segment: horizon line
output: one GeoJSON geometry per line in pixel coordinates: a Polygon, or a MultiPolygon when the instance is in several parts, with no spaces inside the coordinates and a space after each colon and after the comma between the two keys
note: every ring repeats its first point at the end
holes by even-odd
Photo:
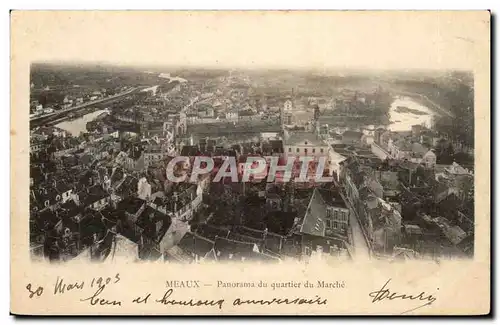
{"type": "Polygon", "coordinates": [[[374,67],[356,66],[348,67],[340,65],[338,66],[327,66],[319,67],[311,66],[267,65],[250,65],[246,66],[240,65],[220,65],[219,63],[209,64],[196,64],[182,63],[178,64],[170,63],[120,63],[115,61],[97,60],[88,60],[66,59],[62,60],[53,59],[49,60],[35,60],[30,63],[30,68],[34,65],[42,65],[63,66],[67,65],[82,66],[87,66],[91,65],[120,68],[143,69],[159,69],[163,68],[170,69],[192,69],[215,70],[231,70],[256,71],[264,69],[274,71],[284,70],[293,71],[330,72],[404,72],[457,72],[474,73],[469,69],[460,68],[416,67],[403,68],[393,67],[374,67]]]}

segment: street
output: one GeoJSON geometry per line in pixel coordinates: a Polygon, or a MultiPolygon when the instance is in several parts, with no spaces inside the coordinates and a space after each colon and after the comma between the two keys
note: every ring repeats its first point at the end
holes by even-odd
{"type": "Polygon", "coordinates": [[[349,221],[351,229],[352,237],[352,246],[354,247],[354,251],[352,255],[353,259],[359,261],[366,261],[370,259],[370,249],[365,236],[364,235],[355,210],[352,206],[350,201],[345,197],[343,189],[338,183],[336,184],[339,188],[341,197],[349,208],[350,212],[349,216],[350,220],[349,221]]]}
{"type": "Polygon", "coordinates": [[[363,234],[358,220],[356,215],[350,207],[351,212],[350,215],[350,224],[351,226],[353,243],[352,244],[354,247],[354,259],[360,261],[365,261],[370,259],[370,250],[364,235],[363,234]]]}

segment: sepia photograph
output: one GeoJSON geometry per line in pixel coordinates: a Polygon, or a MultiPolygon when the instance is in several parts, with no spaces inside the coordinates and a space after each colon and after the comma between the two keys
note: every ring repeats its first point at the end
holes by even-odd
{"type": "Polygon", "coordinates": [[[162,72],[162,68],[50,63],[33,63],[30,72],[30,248],[33,257],[53,261],[69,261],[76,258],[103,262],[117,258],[179,262],[255,260],[273,262],[288,259],[306,260],[324,255],[341,259],[373,258],[386,260],[472,258],[474,251],[474,80],[471,71],[391,72],[375,73],[368,71],[261,70],[190,68],[162,72]]]}
{"type": "MultiPolygon", "coordinates": [[[[403,306],[393,313],[430,312],[440,293],[412,287],[411,280],[401,280],[407,286],[395,293],[394,276],[372,281],[368,269],[424,272],[423,264],[449,275],[463,263],[465,269],[481,268],[486,275],[480,287],[489,287],[489,168],[489,13],[485,11],[451,12],[278,12],[183,12],[15,11],[11,14],[13,51],[20,54],[12,64],[14,90],[12,124],[18,139],[12,139],[13,235],[17,244],[11,248],[45,285],[24,281],[19,296],[40,299],[53,294],[58,300],[76,293],[73,305],[99,306],[82,313],[125,313],[115,308],[127,305],[111,294],[110,288],[139,273],[149,278],[148,286],[166,287],[153,304],[203,307],[186,313],[205,313],[204,307],[219,309],[258,305],[277,305],[276,309],[256,313],[280,313],[281,305],[328,305],[325,290],[337,293],[352,287],[371,306],[396,299],[403,306]],[[336,279],[321,277],[310,282],[319,294],[301,298],[299,288],[307,288],[306,277],[281,282],[279,273],[314,268],[326,274],[337,273],[336,279]],[[268,289],[271,297],[218,300],[217,293],[232,290],[268,289]],[[368,265],[364,280],[373,287],[360,289],[348,271],[361,272],[359,265],[368,265]],[[211,286],[204,299],[193,299],[194,288],[181,300],[179,289],[211,286]],[[213,284],[182,275],[206,269],[213,284]],[[273,274],[274,280],[251,279],[252,270],[273,274]],[[106,270],[108,275],[100,277],[82,270],[106,270]],[[289,297],[277,298],[272,294],[287,295],[286,288],[299,290],[289,297]],[[155,283],[158,273],[172,272],[155,283]],[[20,36],[30,29],[28,39],[20,36]],[[231,270],[244,267],[238,274],[231,270]]],[[[339,313],[364,314],[348,305],[339,313]]],[[[146,304],[151,293],[131,301],[146,304]]],[[[333,305],[316,314],[336,313],[333,305]]],[[[49,313],[67,312],[53,305],[49,313]]]]}

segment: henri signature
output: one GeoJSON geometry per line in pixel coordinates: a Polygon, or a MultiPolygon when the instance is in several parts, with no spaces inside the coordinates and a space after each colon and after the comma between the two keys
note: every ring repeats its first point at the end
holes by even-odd
{"type": "Polygon", "coordinates": [[[432,305],[437,299],[437,298],[430,294],[428,294],[423,291],[418,294],[409,294],[403,293],[391,292],[388,286],[389,282],[393,279],[389,279],[379,290],[369,293],[369,295],[372,299],[372,303],[379,302],[385,300],[409,300],[413,301],[424,302],[424,303],[414,308],[404,311],[402,314],[418,309],[423,307],[432,305]]]}

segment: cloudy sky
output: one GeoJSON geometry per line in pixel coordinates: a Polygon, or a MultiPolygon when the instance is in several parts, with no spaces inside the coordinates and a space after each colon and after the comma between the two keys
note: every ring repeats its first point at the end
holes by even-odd
{"type": "Polygon", "coordinates": [[[420,69],[469,69],[477,64],[478,43],[485,44],[485,38],[489,39],[489,15],[485,12],[305,12],[158,12],[151,11],[139,12],[41,12],[15,12],[12,16],[12,41],[18,54],[32,61],[97,61],[121,64],[174,65],[186,65],[220,67],[274,68],[287,67],[328,68],[420,69]]]}

